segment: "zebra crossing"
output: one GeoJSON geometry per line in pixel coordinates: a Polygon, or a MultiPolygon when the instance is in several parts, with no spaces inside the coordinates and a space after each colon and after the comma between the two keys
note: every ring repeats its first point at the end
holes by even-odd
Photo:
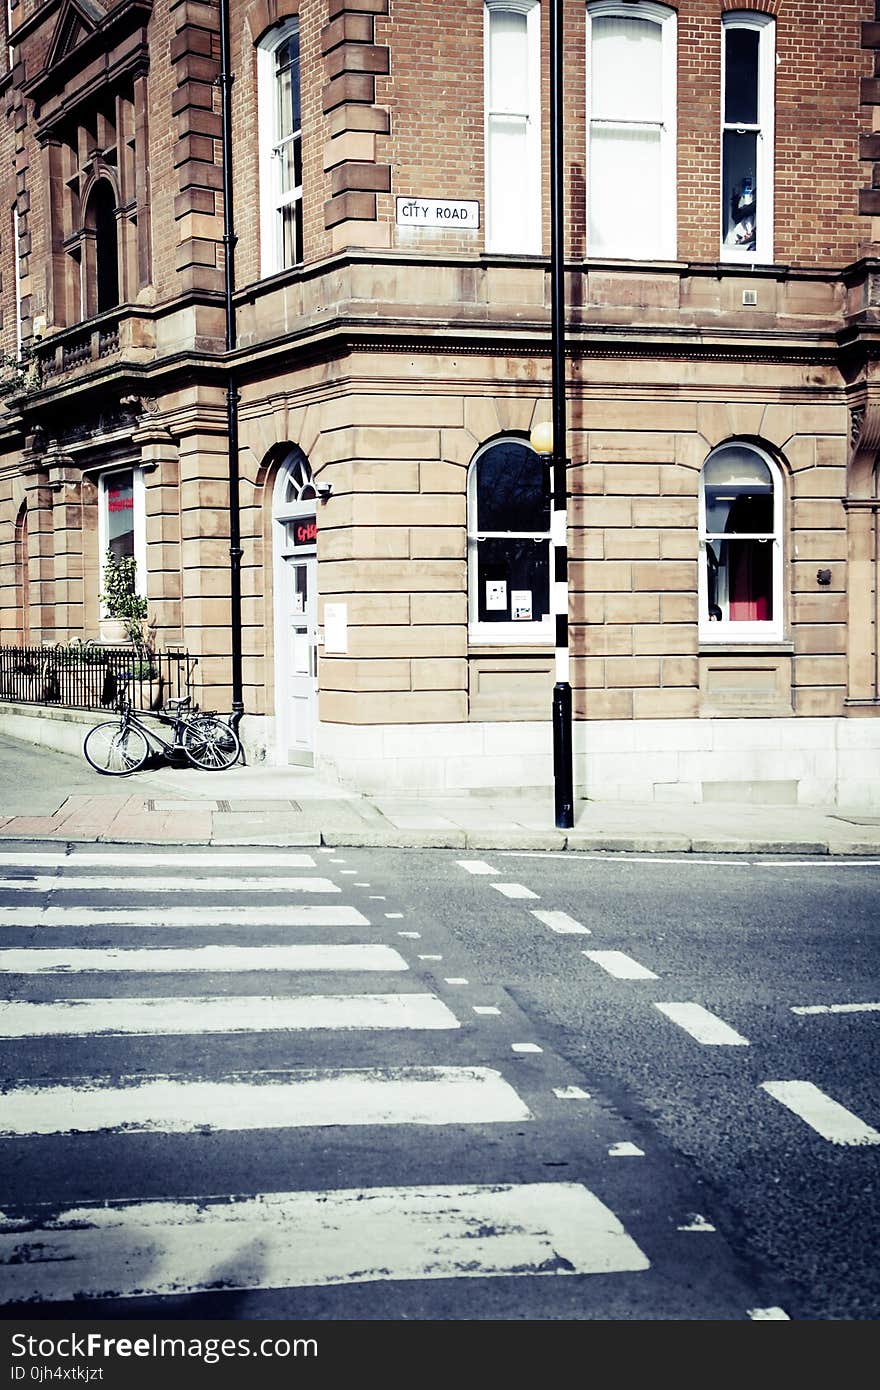
{"type": "MultiPolygon", "coordinates": [[[[23,1164],[32,1144],[47,1176],[0,1214],[0,1305],[157,1299],[222,1290],[293,1290],[443,1280],[560,1278],[639,1274],[651,1268],[649,1257],[608,1204],[582,1182],[509,1172],[492,1133],[532,1135],[541,1119],[501,1064],[490,1032],[500,1011],[494,1004],[450,1004],[421,979],[420,933],[396,928],[403,913],[372,911],[365,893],[355,905],[310,854],[134,853],[109,851],[66,855],[42,852],[26,864],[5,852],[0,893],[0,1058],[14,1080],[1,1099],[0,1144],[23,1164]],[[198,1151],[208,1141],[258,1144],[262,1132],[283,1146],[278,1165],[253,1148],[268,1173],[282,1167],[289,1185],[262,1188],[229,1181],[223,1166],[199,1167],[198,1151]],[[438,1137],[421,1178],[411,1148],[403,1164],[401,1136],[423,1126],[438,1137]],[[148,1191],[126,1191],[125,1160],[134,1176],[159,1161],[148,1191]],[[337,1181],[344,1153],[325,1136],[349,1136],[350,1184],[337,1181]],[[197,1190],[179,1190],[178,1174],[197,1171],[197,1190]],[[52,1176],[67,1171],[59,1196],[52,1176]]],[[[512,1043],[508,1052],[542,1052],[536,1044],[512,1043]]]]}

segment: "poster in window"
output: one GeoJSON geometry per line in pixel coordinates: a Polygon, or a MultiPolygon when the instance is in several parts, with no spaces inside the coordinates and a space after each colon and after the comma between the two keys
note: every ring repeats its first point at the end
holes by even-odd
{"type": "Polygon", "coordinates": [[[505,611],[507,607],[507,583],[503,580],[486,580],[486,611],[505,611]]]}
{"type": "Polygon", "coordinates": [[[531,590],[511,591],[511,598],[512,620],[517,621],[532,621],[532,594],[531,590]]]}

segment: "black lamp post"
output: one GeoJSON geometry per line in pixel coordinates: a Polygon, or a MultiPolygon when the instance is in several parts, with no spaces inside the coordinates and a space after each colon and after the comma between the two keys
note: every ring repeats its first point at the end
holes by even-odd
{"type": "Polygon", "coordinates": [[[574,825],[573,800],[572,713],[568,634],[567,476],[566,427],[564,238],[563,81],[562,0],[550,0],[550,80],[551,270],[552,406],[552,426],[538,425],[532,433],[531,444],[538,454],[549,455],[552,474],[552,505],[551,534],[553,550],[553,571],[551,585],[551,608],[555,623],[555,676],[552,709],[555,825],[564,830],[574,825]]]}

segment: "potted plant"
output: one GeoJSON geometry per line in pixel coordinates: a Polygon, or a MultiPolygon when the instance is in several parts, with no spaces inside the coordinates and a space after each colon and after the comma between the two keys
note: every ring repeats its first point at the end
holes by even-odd
{"type": "Polygon", "coordinates": [[[116,556],[108,549],[103,571],[103,591],[99,597],[106,614],[100,621],[102,641],[113,642],[129,641],[138,644],[142,641],[142,626],[147,614],[147,603],[145,598],[136,591],[135,583],[136,561],[132,556],[116,556]]]}

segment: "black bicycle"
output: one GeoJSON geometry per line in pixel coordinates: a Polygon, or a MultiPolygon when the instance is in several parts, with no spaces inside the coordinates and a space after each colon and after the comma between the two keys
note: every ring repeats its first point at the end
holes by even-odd
{"type": "Polygon", "coordinates": [[[242,751],[237,733],[226,721],[215,715],[201,712],[191,704],[190,697],[168,699],[166,704],[173,712],[157,711],[150,716],[171,727],[171,739],[166,739],[155,729],[145,724],[132,710],[130,699],[124,691],[119,703],[119,718],[97,724],[85,735],[82,752],[89,763],[98,773],[123,777],[143,768],[156,744],[169,756],[184,754],[190,763],[203,770],[222,770],[230,768],[238,761],[242,751]]]}

